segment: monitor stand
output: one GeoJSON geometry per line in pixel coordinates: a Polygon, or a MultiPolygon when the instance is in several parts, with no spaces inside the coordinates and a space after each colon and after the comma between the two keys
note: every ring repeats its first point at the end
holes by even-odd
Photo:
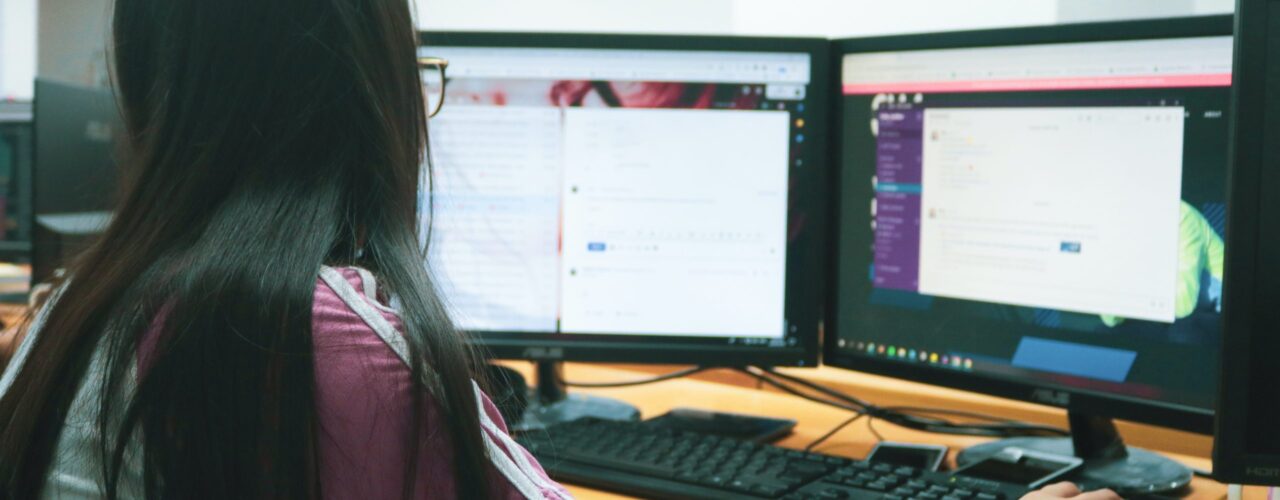
{"type": "Polygon", "coordinates": [[[1170,492],[1184,488],[1192,481],[1192,471],[1182,464],[1152,452],[1126,446],[1111,419],[1069,412],[1068,416],[1072,434],[1070,438],[1012,438],[969,447],[957,456],[957,463],[961,466],[978,461],[1009,447],[1082,458],[1085,462],[1082,470],[1072,475],[1086,489],[1109,487],[1121,495],[1148,494],[1170,492]]]}
{"type": "Polygon", "coordinates": [[[536,361],[535,366],[535,386],[530,391],[530,398],[521,421],[512,428],[516,431],[540,430],[559,423],[571,421],[586,417],[592,417],[610,420],[639,420],[640,411],[634,406],[617,399],[568,393],[563,382],[562,371],[562,363],[550,361],[536,361]]]}

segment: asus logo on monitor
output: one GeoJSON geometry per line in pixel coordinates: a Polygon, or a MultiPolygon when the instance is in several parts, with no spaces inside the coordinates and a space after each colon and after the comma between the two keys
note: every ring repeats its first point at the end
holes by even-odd
{"type": "Polygon", "coordinates": [[[1276,478],[1280,477],[1280,468],[1266,467],[1248,467],[1245,471],[1246,476],[1261,478],[1276,478]]]}
{"type": "Polygon", "coordinates": [[[521,357],[525,359],[541,360],[548,359],[562,359],[564,356],[564,348],[529,347],[523,350],[521,357]]]}
{"type": "Polygon", "coordinates": [[[1067,407],[1070,403],[1070,393],[1063,391],[1057,391],[1041,388],[1033,391],[1031,398],[1034,402],[1062,407],[1067,407]]]}

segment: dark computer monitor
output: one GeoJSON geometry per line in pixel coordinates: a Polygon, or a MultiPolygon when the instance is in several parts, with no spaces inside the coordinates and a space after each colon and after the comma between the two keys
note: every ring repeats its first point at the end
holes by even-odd
{"type": "Polygon", "coordinates": [[[31,114],[31,102],[18,103],[0,103],[0,259],[9,262],[25,262],[29,259],[31,244],[31,177],[33,149],[31,114]]]}
{"type": "MultiPolygon", "coordinates": [[[[822,40],[609,35],[425,33],[420,54],[449,60],[444,110],[429,122],[434,178],[430,264],[457,323],[496,358],[559,361],[624,362],[729,366],[762,365],[814,366],[817,361],[825,240],[829,42],[822,40]]],[[[556,385],[552,376],[544,372],[539,387],[556,385]]]]}
{"type": "Polygon", "coordinates": [[[1280,223],[1280,175],[1276,168],[1280,161],[1280,63],[1275,52],[1280,45],[1280,7],[1275,2],[1243,0],[1237,4],[1235,70],[1233,101],[1232,163],[1227,257],[1222,365],[1214,457],[1214,476],[1221,481],[1235,483],[1280,485],[1280,376],[1280,366],[1271,357],[1280,351],[1280,233],[1276,229],[1280,223]]]}
{"type": "Polygon", "coordinates": [[[116,156],[119,138],[125,132],[111,89],[85,87],[37,78],[33,114],[35,150],[32,184],[33,210],[32,283],[41,283],[46,281],[105,227],[116,191],[116,156]]]}
{"type": "Polygon", "coordinates": [[[839,101],[839,161],[836,275],[828,309],[824,363],[846,368],[1065,408],[1069,413],[1074,439],[1004,441],[967,450],[959,460],[967,463],[1011,444],[1087,458],[1080,480],[1090,486],[1110,486],[1129,493],[1175,489],[1190,482],[1190,470],[1141,450],[1126,450],[1110,419],[1115,418],[1204,433],[1211,432],[1220,335],[1232,42],[1230,16],[887,37],[838,42],[843,97],[839,101]]]}

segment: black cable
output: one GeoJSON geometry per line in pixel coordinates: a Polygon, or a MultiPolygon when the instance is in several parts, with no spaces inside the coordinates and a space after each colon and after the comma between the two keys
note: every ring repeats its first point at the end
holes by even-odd
{"type": "Polygon", "coordinates": [[[776,377],[801,385],[835,398],[845,400],[862,407],[872,407],[873,405],[853,396],[835,390],[801,378],[778,372],[770,368],[759,368],[764,372],[776,377]]]}
{"type": "Polygon", "coordinates": [[[1070,436],[1068,431],[1055,427],[1014,421],[970,412],[954,410],[908,407],[889,407],[881,409],[887,414],[904,416],[905,422],[898,422],[891,418],[885,419],[907,427],[932,432],[939,432],[968,435],[1003,437],[1022,436],[1070,436]],[[923,415],[949,415],[989,421],[994,423],[964,423],[929,417],[923,415]]]}
{"type": "Polygon", "coordinates": [[[817,439],[806,446],[804,450],[806,453],[811,452],[818,446],[845,428],[862,418],[866,417],[868,415],[862,412],[858,412],[817,439]]]}
{"type": "Polygon", "coordinates": [[[702,367],[700,366],[669,373],[645,379],[619,382],[589,383],[572,382],[561,379],[560,383],[567,387],[586,388],[616,388],[629,387],[643,385],[681,378],[712,369],[712,367],[702,367]]]}
{"type": "MultiPolygon", "coordinates": [[[[962,435],[997,437],[1038,436],[1065,436],[1070,434],[1065,430],[1054,427],[1018,422],[1002,418],[967,411],[910,407],[879,407],[852,396],[801,378],[783,374],[769,368],[759,368],[762,373],[793,383],[856,406],[873,419],[877,418],[902,427],[926,432],[962,435]],[[935,417],[941,415],[946,415],[984,421],[993,423],[965,423],[957,422],[935,417]]],[[[760,378],[776,387],[782,385],[777,381],[769,382],[769,378],[760,378]]],[[[752,375],[758,377],[765,376],[748,371],[752,375]]],[[[785,392],[794,393],[798,392],[787,388],[785,392]]]]}
{"type": "Polygon", "coordinates": [[[885,441],[884,437],[882,436],[874,426],[875,419],[873,416],[868,422],[867,426],[872,435],[876,438],[877,443],[881,443],[885,441]]]}
{"type": "Polygon", "coordinates": [[[906,406],[897,406],[886,408],[902,412],[922,414],[941,415],[946,415],[962,417],[990,422],[1009,424],[1020,423],[1009,419],[967,411],[933,408],[926,408],[906,406]]]}
{"type": "Polygon", "coordinates": [[[764,384],[769,385],[789,394],[809,401],[850,411],[859,412],[864,411],[864,408],[857,407],[841,402],[833,401],[810,395],[801,392],[769,377],[765,375],[756,373],[747,368],[737,368],[736,370],[755,378],[764,384]]]}
{"type": "MultiPolygon", "coordinates": [[[[878,407],[858,398],[801,378],[781,373],[769,368],[746,367],[734,369],[756,379],[759,384],[768,385],[791,395],[813,402],[857,413],[847,423],[837,427],[831,435],[864,416],[873,421],[877,418],[898,426],[927,432],[979,436],[1001,437],[1050,435],[1061,436],[1070,435],[1067,431],[1053,427],[1023,423],[968,411],[912,407],[878,407]],[[964,423],[956,422],[936,417],[942,415],[985,421],[990,423],[964,423]],[[808,394],[788,383],[819,393],[821,396],[808,394]]],[[[589,388],[621,388],[650,384],[690,376],[714,368],[699,366],[644,379],[623,382],[583,383],[559,380],[566,387],[589,388]]],[[[870,423],[869,428],[878,439],[884,440],[870,423]]],[[[829,439],[828,435],[820,439],[817,444],[829,439]]]]}

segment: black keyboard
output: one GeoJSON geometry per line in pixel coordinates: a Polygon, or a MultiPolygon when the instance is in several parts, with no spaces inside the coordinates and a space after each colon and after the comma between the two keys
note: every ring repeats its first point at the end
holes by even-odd
{"type": "Polygon", "coordinates": [[[536,456],[552,477],[560,481],[651,498],[700,499],[829,499],[1016,500],[1028,491],[1018,486],[953,476],[948,474],[797,451],[774,446],[698,433],[671,430],[640,422],[624,422],[584,419],[521,435],[517,440],[536,456]]]}

